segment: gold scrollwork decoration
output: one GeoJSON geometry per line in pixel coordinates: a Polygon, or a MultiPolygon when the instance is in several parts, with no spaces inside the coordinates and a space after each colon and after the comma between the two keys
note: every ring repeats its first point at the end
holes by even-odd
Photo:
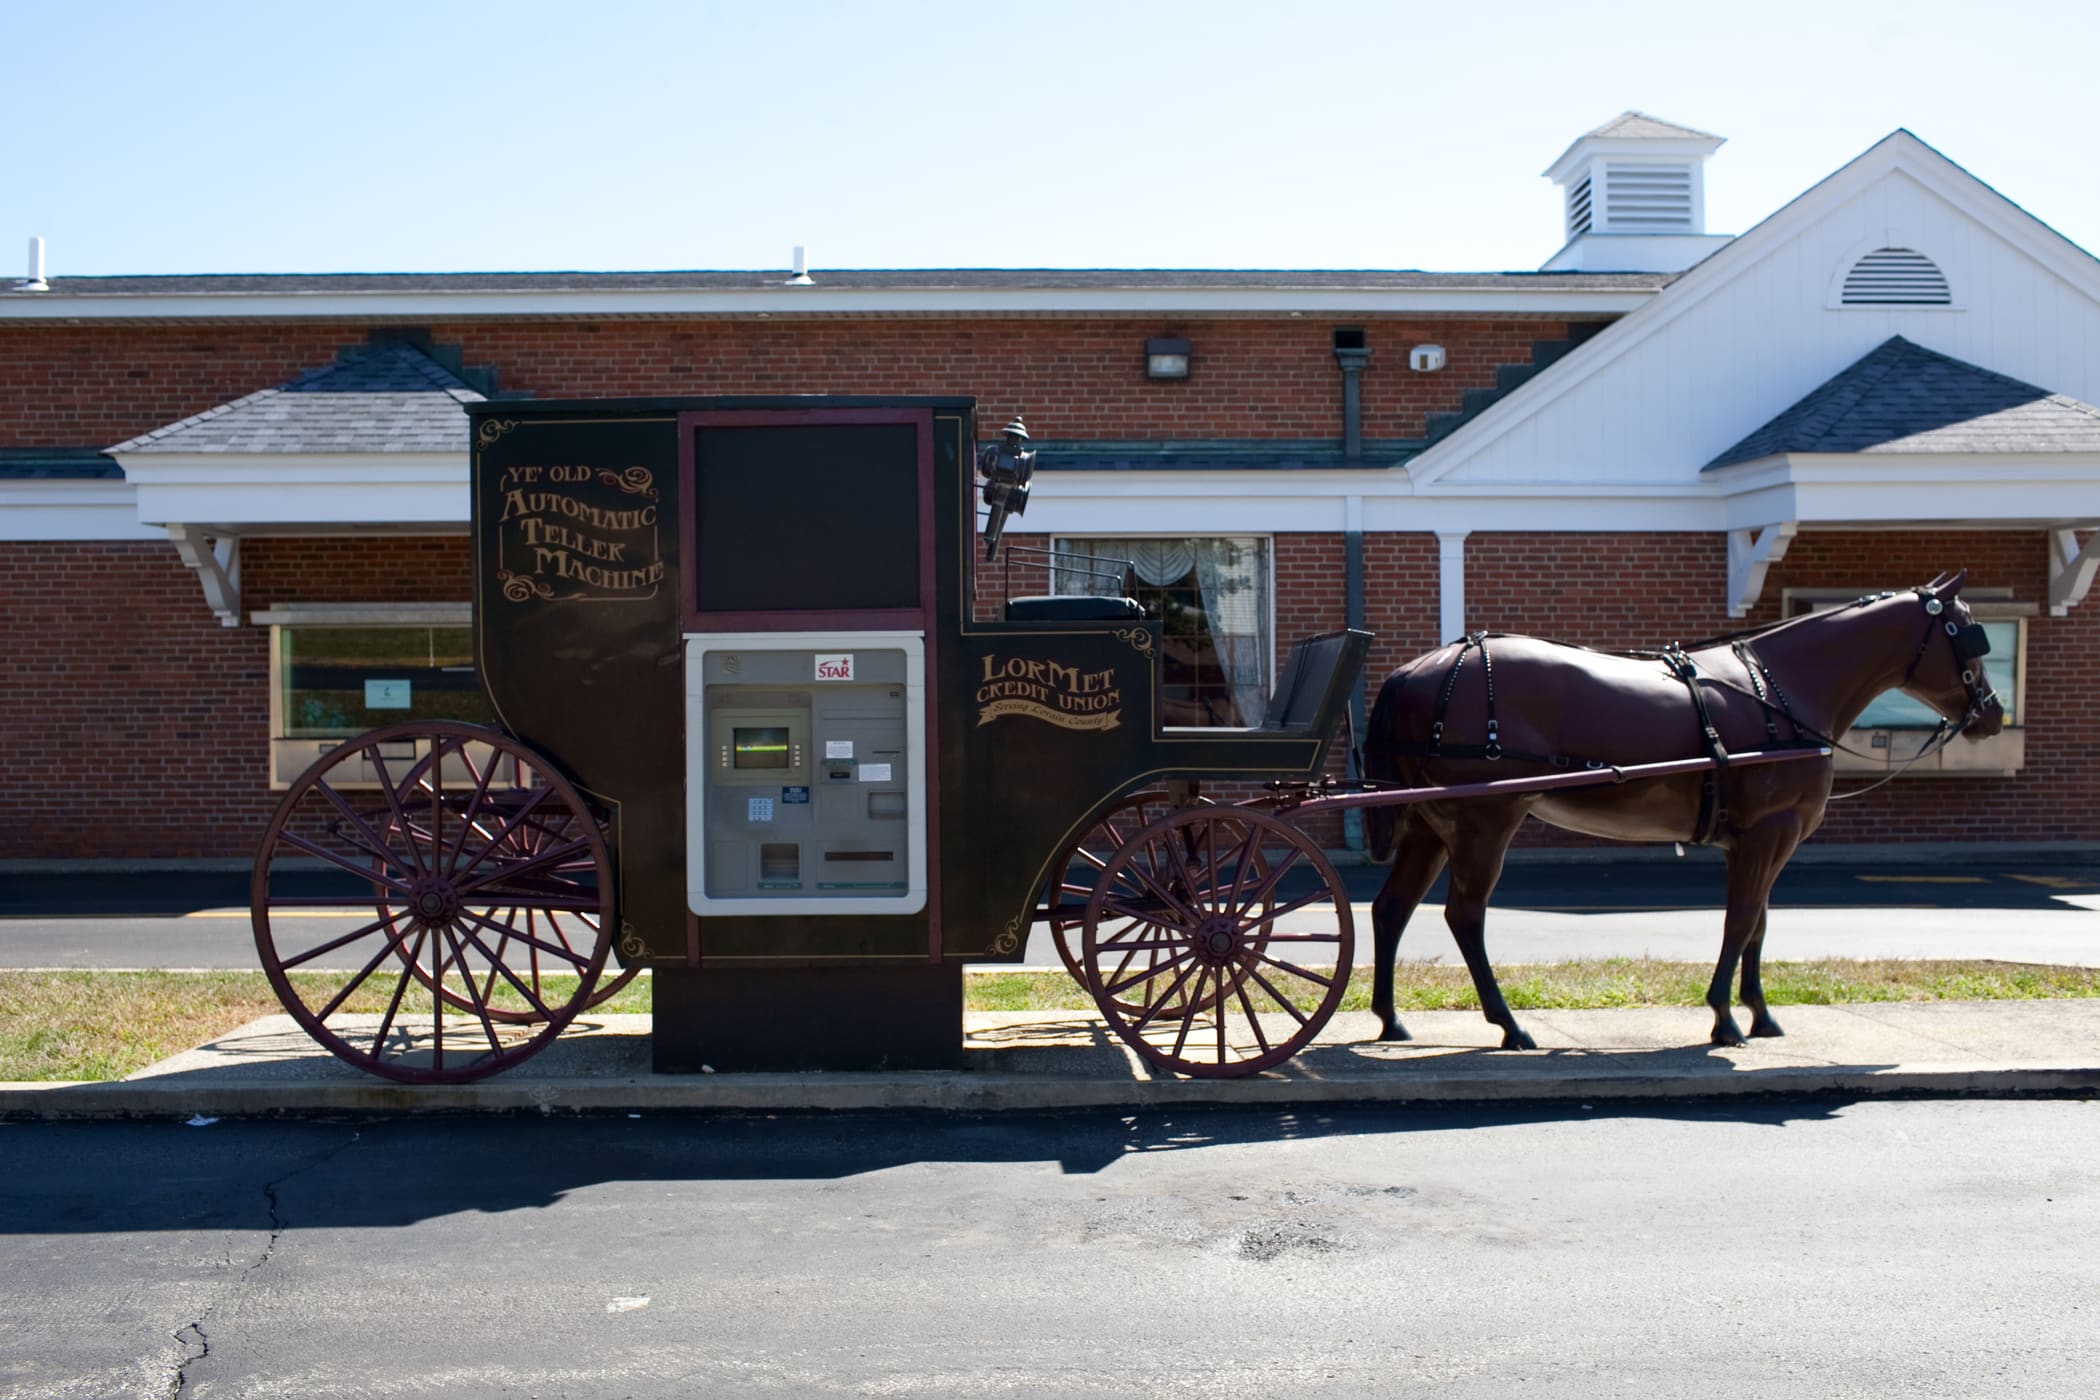
{"type": "Polygon", "coordinates": [[[532,598],[551,599],[555,596],[553,588],[546,582],[530,575],[504,574],[502,589],[505,599],[515,603],[527,601],[532,598]]]}
{"type": "Polygon", "coordinates": [[[620,925],[621,935],[618,941],[618,947],[622,957],[627,962],[637,962],[646,958],[648,951],[638,932],[630,921],[622,919],[620,925]]]}
{"type": "Polygon", "coordinates": [[[639,466],[634,466],[617,473],[608,468],[600,468],[596,474],[602,484],[613,487],[627,494],[643,495],[652,500],[657,499],[659,494],[653,483],[653,474],[649,469],[639,466]]]}
{"type": "Polygon", "coordinates": [[[996,954],[1005,954],[1015,951],[1020,945],[1020,917],[1016,916],[1008,922],[1005,928],[992,942],[990,951],[996,954]]]}
{"type": "Polygon", "coordinates": [[[1152,633],[1147,628],[1119,628],[1114,630],[1117,637],[1133,647],[1137,652],[1149,658],[1153,655],[1154,647],[1152,633]]]}
{"type": "Polygon", "coordinates": [[[477,435],[479,444],[485,447],[494,443],[506,434],[519,426],[519,420],[482,419],[478,426],[477,435]]]}

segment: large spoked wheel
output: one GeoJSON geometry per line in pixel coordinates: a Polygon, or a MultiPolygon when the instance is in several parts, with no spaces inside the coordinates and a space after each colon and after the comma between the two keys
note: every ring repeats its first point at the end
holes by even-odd
{"type": "Polygon", "coordinates": [[[324,1047],[360,1069],[403,1082],[460,1083],[499,1073],[545,1048],[591,999],[612,944],[614,883],[604,832],[582,795],[549,764],[509,736],[473,725],[433,720],[392,725],[344,742],[295,781],[269,823],[250,883],[254,930],[261,963],[286,1010],[324,1047]],[[272,894],[271,875],[318,864],[358,878],[366,891],[361,911],[356,896],[272,894]]]}
{"type": "MultiPolygon", "coordinates": [[[[1142,829],[1175,809],[1167,791],[1147,790],[1126,797],[1083,833],[1051,867],[1054,883],[1046,891],[1039,917],[1049,925],[1054,946],[1069,974],[1083,986],[1088,980],[1080,952],[1088,902],[1112,856],[1142,829]]],[[[1154,960],[1148,952],[1139,965],[1147,965],[1154,960]]]]}
{"type": "Polygon", "coordinates": [[[1314,1038],[1340,1004],[1353,962],[1353,920],[1347,892],[1326,855],[1303,832],[1264,810],[1200,806],[1172,812],[1148,825],[1109,859],[1090,899],[1083,930],[1082,960],[1090,989],[1106,1019],[1124,1041],[1158,1068],[1198,1077],[1246,1076],[1284,1062],[1314,1038]]]}

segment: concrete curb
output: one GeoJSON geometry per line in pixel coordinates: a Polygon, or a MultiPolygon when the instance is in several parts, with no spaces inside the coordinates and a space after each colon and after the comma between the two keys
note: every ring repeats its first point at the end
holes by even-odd
{"type": "Polygon", "coordinates": [[[1244,1079],[1158,1078],[1090,1012],[970,1012],[961,1070],[650,1074],[650,1019],[641,1015],[596,1016],[507,1074],[465,1085],[404,1085],[369,1077],[328,1056],[285,1014],[270,1015],[115,1083],[0,1083],[0,1120],[455,1114],[765,1113],[922,1111],[985,1114],[1121,1109],[1502,1103],[1661,1102],[1766,1096],[1998,1098],[2100,1094],[2100,999],[2015,1002],[1870,1003],[1785,1008],[1789,1036],[1725,1050],[1706,1045],[1704,1009],[1671,1007],[1527,1013],[1539,1051],[1503,1052],[1498,1031],[1472,1012],[1421,1012],[1407,1017],[1414,1041],[1381,1044],[1367,1012],[1338,1015],[1317,1041],[1277,1070],[1244,1079]]]}
{"type": "Polygon", "coordinates": [[[1764,1096],[2009,1098],[2100,1093],[2100,1068],[1951,1066],[1914,1069],[1777,1068],[1730,1074],[1674,1076],[1613,1074],[1396,1076],[1344,1081],[1266,1076],[1243,1080],[1105,1080],[994,1072],[859,1074],[752,1074],[709,1076],[702,1080],[578,1078],[452,1086],[409,1086],[384,1083],[187,1086],[136,1083],[0,1084],[0,1119],[71,1120],[442,1114],[766,1113],[919,1111],[988,1114],[1161,1107],[1254,1107],[1559,1102],[1659,1102],[1764,1096]]]}

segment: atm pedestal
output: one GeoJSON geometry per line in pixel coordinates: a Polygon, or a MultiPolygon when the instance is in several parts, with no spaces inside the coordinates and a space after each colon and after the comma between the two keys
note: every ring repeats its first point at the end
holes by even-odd
{"type": "Polygon", "coordinates": [[[653,1070],[658,1073],[696,1073],[707,1067],[720,1071],[954,1069],[962,1064],[962,967],[958,964],[697,970],[659,967],[653,970],[653,1070]]]}

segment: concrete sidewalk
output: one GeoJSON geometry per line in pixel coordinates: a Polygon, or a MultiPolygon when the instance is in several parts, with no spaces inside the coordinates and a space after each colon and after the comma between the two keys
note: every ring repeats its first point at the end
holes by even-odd
{"type": "Polygon", "coordinates": [[[1761,1094],[2016,1096],[2100,1092],[2100,999],[1971,1003],[1883,1003],[1775,1008],[1789,1035],[1725,1051],[1704,1043],[1710,1019],[1704,1008],[1528,1012],[1522,1019],[1542,1048],[1531,1052],[1501,1052],[1498,1031],[1473,1011],[1408,1015],[1411,1044],[1377,1044],[1368,1013],[1337,1015],[1317,1042],[1278,1070],[1238,1081],[1156,1078],[1092,1012],[971,1013],[966,1017],[965,1068],[942,1072],[731,1073],[657,1077],[649,1072],[649,1016],[610,1016],[581,1021],[550,1048],[508,1074],[465,1086],[406,1086],[364,1075],[321,1051],[287,1015],[269,1016],[113,1084],[0,1084],[0,1117],[166,1117],[436,1112],[860,1111],[894,1109],[988,1112],[1159,1106],[1676,1099],[1761,1094]]]}

